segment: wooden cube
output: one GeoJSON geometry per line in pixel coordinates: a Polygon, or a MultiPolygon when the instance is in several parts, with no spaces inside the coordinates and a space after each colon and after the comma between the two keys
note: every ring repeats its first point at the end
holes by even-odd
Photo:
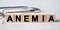
{"type": "Polygon", "coordinates": [[[31,22],[31,14],[29,13],[23,13],[23,19],[22,17],[23,21],[24,22],[31,22]]]}

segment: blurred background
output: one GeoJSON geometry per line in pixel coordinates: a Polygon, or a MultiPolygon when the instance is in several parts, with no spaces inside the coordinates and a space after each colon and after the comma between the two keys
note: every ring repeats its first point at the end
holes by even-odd
{"type": "MultiPolygon", "coordinates": [[[[25,6],[36,7],[40,9],[42,13],[55,13],[56,15],[56,20],[60,20],[60,0],[0,0],[0,7],[4,7],[15,6],[25,6]]],[[[6,24],[8,23],[4,24],[0,24],[0,30],[60,30],[60,25],[59,27],[60,23],[58,22],[54,23],[22,23],[24,24],[19,23],[13,24],[15,23],[11,24],[6,24]]]]}

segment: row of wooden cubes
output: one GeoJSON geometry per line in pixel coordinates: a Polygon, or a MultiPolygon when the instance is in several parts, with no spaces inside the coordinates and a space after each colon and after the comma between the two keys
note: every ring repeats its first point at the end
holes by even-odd
{"type": "Polygon", "coordinates": [[[5,14],[5,20],[6,20],[6,22],[50,22],[50,21],[55,22],[56,19],[56,15],[54,13],[7,13],[7,14],[5,14]],[[9,16],[10,16],[10,19],[9,19],[9,16]],[[15,17],[17,16],[18,18],[15,17]],[[11,19],[13,20],[11,21],[11,19]],[[20,18],[19,18],[20,15],[20,18]],[[20,19],[20,21],[19,20],[20,19]],[[19,19],[18,18],[19,18],[19,19]],[[9,20],[9,21],[8,21],[9,20]]]}

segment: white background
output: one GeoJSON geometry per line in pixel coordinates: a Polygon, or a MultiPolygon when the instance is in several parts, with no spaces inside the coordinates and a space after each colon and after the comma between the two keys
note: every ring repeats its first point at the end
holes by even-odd
{"type": "MultiPolygon", "coordinates": [[[[55,13],[56,15],[56,19],[59,20],[60,20],[60,0],[0,0],[0,7],[13,6],[25,6],[36,7],[40,9],[43,13],[55,13]]],[[[53,23],[45,23],[47,24],[43,23],[36,23],[38,24],[32,23],[28,23],[20,24],[22,23],[16,24],[0,24],[0,30],[60,30],[60,25],[59,27],[60,23],[56,22],[55,24],[53,23]]]]}

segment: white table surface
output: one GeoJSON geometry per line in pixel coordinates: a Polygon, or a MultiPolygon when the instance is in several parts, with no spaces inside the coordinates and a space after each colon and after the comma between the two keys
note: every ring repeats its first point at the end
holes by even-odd
{"type": "MultiPolygon", "coordinates": [[[[0,7],[15,6],[27,6],[36,7],[40,9],[43,13],[56,13],[56,19],[59,20],[60,20],[60,0],[0,0],[0,7]]],[[[14,24],[15,23],[11,24],[7,23],[3,24],[0,23],[0,30],[60,30],[60,22],[55,22],[57,23],[22,23],[24,24],[20,23],[16,23],[14,24]]]]}

